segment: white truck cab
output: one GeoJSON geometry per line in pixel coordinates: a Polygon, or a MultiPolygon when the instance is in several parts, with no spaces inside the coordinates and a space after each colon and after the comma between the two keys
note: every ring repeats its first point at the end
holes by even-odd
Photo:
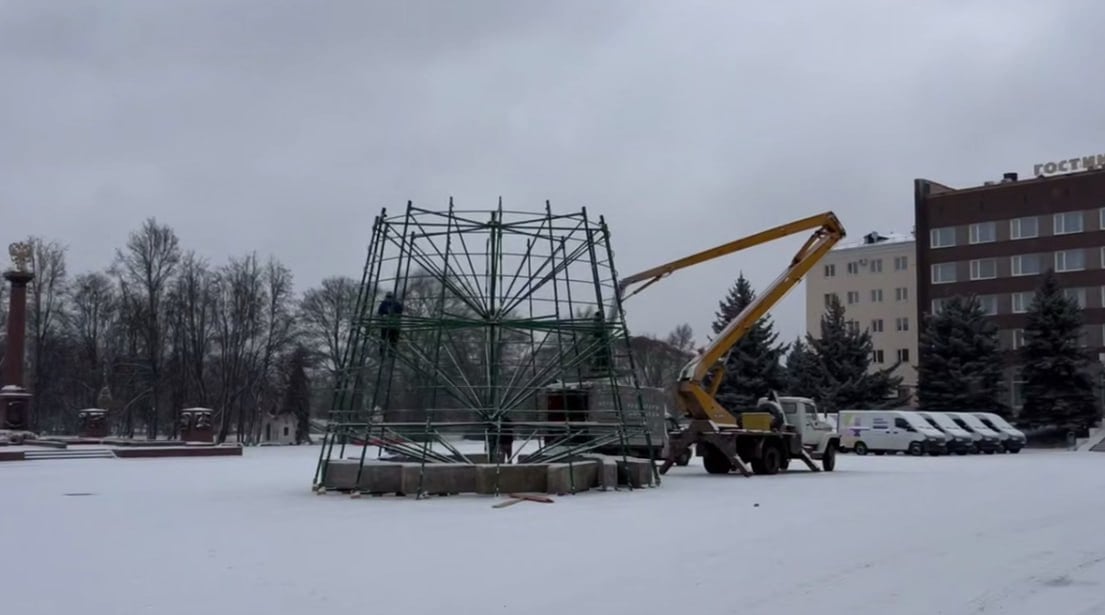
{"type": "Polygon", "coordinates": [[[759,398],[758,404],[777,404],[782,411],[787,425],[791,426],[799,433],[802,445],[814,460],[821,460],[825,463],[834,463],[824,455],[832,447],[831,456],[835,456],[835,451],[840,448],[840,436],[832,422],[823,417],[812,399],[801,397],[778,396],[770,398],[759,398]]]}
{"type": "Polygon", "coordinates": [[[971,414],[977,418],[984,424],[993,431],[999,434],[1001,441],[1003,451],[1011,453],[1018,453],[1025,445],[1027,439],[1025,434],[997,414],[988,412],[972,412],[971,414]]]}
{"type": "Polygon", "coordinates": [[[947,449],[947,436],[924,419],[917,412],[902,410],[841,410],[838,415],[841,432],[841,442],[843,450],[851,450],[860,456],[871,452],[879,454],[904,452],[913,455],[922,455],[926,453],[934,456],[945,453],[947,449]]]}
{"type": "Polygon", "coordinates": [[[978,452],[977,441],[981,440],[981,436],[965,430],[948,416],[940,412],[918,411],[919,415],[932,425],[944,433],[947,437],[947,447],[949,452],[961,455],[978,452]]]}
{"type": "Polygon", "coordinates": [[[992,454],[1001,449],[1001,437],[1002,436],[985,425],[980,419],[970,412],[945,412],[955,423],[965,430],[979,435],[976,445],[981,452],[988,454],[992,454]]]}

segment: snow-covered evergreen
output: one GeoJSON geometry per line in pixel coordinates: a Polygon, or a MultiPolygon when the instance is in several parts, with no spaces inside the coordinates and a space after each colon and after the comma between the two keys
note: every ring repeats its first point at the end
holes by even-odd
{"type": "Polygon", "coordinates": [[[1082,343],[1082,313],[1076,302],[1065,295],[1053,271],[1047,271],[1031,305],[1025,329],[1025,345],[1021,352],[1024,393],[1023,422],[1041,424],[1092,421],[1098,414],[1091,371],[1092,360],[1082,343]]]}
{"type": "Polygon", "coordinates": [[[1008,415],[1008,407],[1001,403],[1002,371],[1003,360],[996,325],[989,319],[977,298],[956,296],[948,300],[940,312],[929,316],[924,323],[920,336],[918,405],[922,408],[931,411],[963,411],[967,410],[988,411],[1008,415]]]}

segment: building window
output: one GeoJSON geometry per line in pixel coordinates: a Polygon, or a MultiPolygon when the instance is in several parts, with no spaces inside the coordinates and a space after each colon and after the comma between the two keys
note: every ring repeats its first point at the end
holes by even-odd
{"type": "Polygon", "coordinates": [[[1016,255],[1011,258],[1011,271],[1013,276],[1020,276],[1039,275],[1041,272],[1041,260],[1039,255],[1016,255]]]}
{"type": "Polygon", "coordinates": [[[954,283],[956,280],[956,265],[953,261],[952,263],[943,263],[932,265],[932,283],[937,284],[954,283]]]}
{"type": "Polygon", "coordinates": [[[877,303],[883,301],[883,294],[882,289],[871,289],[871,301],[877,303]]]}
{"type": "Polygon", "coordinates": [[[1083,216],[1081,211],[1058,213],[1054,215],[1053,224],[1053,234],[1056,235],[1079,233],[1083,231],[1083,216]]]}
{"type": "Polygon", "coordinates": [[[996,267],[996,263],[995,259],[979,259],[970,261],[970,280],[977,280],[992,279],[997,277],[996,267]]]}
{"type": "Polygon", "coordinates": [[[1033,298],[1034,293],[1030,292],[1018,292],[1011,295],[1012,312],[1016,314],[1025,313],[1029,311],[1033,298]]]}
{"type": "Polygon", "coordinates": [[[829,264],[824,266],[824,277],[835,277],[835,264],[829,264]]]}
{"type": "Polygon", "coordinates": [[[934,314],[939,314],[942,310],[946,299],[933,299],[931,306],[931,312],[934,314]]]}
{"type": "Polygon", "coordinates": [[[836,295],[835,293],[826,293],[824,296],[824,302],[826,307],[830,307],[836,295]]]}
{"type": "Polygon", "coordinates": [[[1085,268],[1085,255],[1083,250],[1079,249],[1073,249],[1057,252],[1055,254],[1055,270],[1058,272],[1080,271],[1085,268]]]}
{"type": "Polygon", "coordinates": [[[996,241],[996,222],[984,222],[980,223],[971,224],[969,228],[969,243],[973,244],[988,243],[996,241]]]}
{"type": "Polygon", "coordinates": [[[876,273],[881,273],[883,269],[882,268],[882,259],[872,259],[870,262],[870,268],[871,272],[876,273]]]}
{"type": "Polygon", "coordinates": [[[1024,329],[1014,329],[1012,332],[1012,343],[1011,347],[1014,351],[1023,347],[1025,343],[1025,333],[1024,329]]]}
{"type": "Polygon", "coordinates": [[[944,227],[930,230],[930,247],[935,248],[951,247],[955,246],[955,227],[944,227]]]}
{"type": "Polygon", "coordinates": [[[1099,209],[1099,230],[1105,230],[1105,207],[1099,209]]]}
{"type": "Polygon", "coordinates": [[[1025,380],[1019,370],[1013,374],[1011,386],[1011,406],[1014,408],[1019,409],[1023,407],[1024,396],[1023,389],[1025,385],[1025,380]]]}
{"type": "Polygon", "coordinates": [[[897,360],[903,363],[908,363],[910,359],[909,358],[909,348],[904,348],[902,349],[898,349],[897,354],[897,360]]]}
{"type": "Polygon", "coordinates": [[[899,287],[895,289],[895,295],[896,301],[908,301],[908,287],[899,287]]]}
{"type": "Polygon", "coordinates": [[[858,263],[853,261],[847,263],[847,273],[851,275],[856,275],[859,271],[859,267],[858,263]]]}
{"type": "Polygon", "coordinates": [[[1086,293],[1084,288],[1065,288],[1064,293],[1065,297],[1075,302],[1081,310],[1086,308],[1086,293]]]}
{"type": "Polygon", "coordinates": [[[283,434],[286,438],[289,434],[289,428],[288,426],[284,426],[283,429],[283,434]]]}
{"type": "Polygon", "coordinates": [[[859,324],[857,320],[853,320],[846,321],[846,326],[848,330],[851,334],[855,335],[859,333],[859,324]]]}
{"type": "Polygon", "coordinates": [[[872,332],[876,332],[876,333],[884,331],[884,325],[882,319],[874,319],[871,323],[871,328],[872,332]]]}
{"type": "Polygon", "coordinates": [[[897,317],[896,320],[896,330],[901,332],[902,331],[909,331],[909,319],[906,317],[897,317]]]}
{"type": "Polygon", "coordinates": [[[884,353],[883,349],[877,349],[873,351],[872,361],[877,364],[882,364],[885,362],[884,353]]]}
{"type": "Polygon", "coordinates": [[[847,291],[847,302],[849,305],[859,303],[859,295],[858,291],[847,291]]]}
{"type": "Polygon", "coordinates": [[[1018,239],[1025,239],[1038,237],[1038,219],[1035,217],[1026,217],[1010,220],[1010,238],[1015,240],[1018,239]]]}
{"type": "Polygon", "coordinates": [[[907,269],[908,265],[908,258],[905,256],[899,256],[894,258],[894,267],[896,271],[903,271],[907,269]]]}
{"type": "Polygon", "coordinates": [[[988,315],[996,315],[998,312],[998,306],[997,297],[994,295],[982,295],[977,297],[979,303],[984,313],[988,315]]]}

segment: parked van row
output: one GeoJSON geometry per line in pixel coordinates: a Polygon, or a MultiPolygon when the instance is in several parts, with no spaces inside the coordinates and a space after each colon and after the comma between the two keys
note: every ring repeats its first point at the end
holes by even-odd
{"type": "Polygon", "coordinates": [[[895,410],[843,410],[837,414],[838,431],[841,435],[841,449],[861,455],[895,453],[901,452],[914,455],[971,454],[978,453],[993,454],[999,452],[1017,453],[1025,446],[1026,435],[997,414],[985,412],[938,412],[895,410]]]}

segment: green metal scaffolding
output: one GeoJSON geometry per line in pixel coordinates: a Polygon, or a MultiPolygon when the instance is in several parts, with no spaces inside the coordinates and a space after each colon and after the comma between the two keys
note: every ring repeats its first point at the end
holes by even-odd
{"type": "MultiPolygon", "coordinates": [[[[422,463],[572,463],[594,452],[626,458],[646,456],[652,463],[662,444],[664,410],[648,404],[639,383],[616,284],[609,230],[603,218],[589,219],[586,209],[556,215],[547,201],[539,212],[503,210],[501,200],[495,210],[458,210],[450,199],[448,210],[427,210],[408,203],[403,214],[388,216],[386,209],[376,218],[314,480],[316,489],[324,484],[327,465],[333,460],[359,459],[358,482],[366,461],[384,459],[422,463]],[[403,307],[400,315],[379,314],[381,302],[389,292],[403,307]]],[[[659,484],[659,474],[653,471],[651,484],[659,484]]]]}

